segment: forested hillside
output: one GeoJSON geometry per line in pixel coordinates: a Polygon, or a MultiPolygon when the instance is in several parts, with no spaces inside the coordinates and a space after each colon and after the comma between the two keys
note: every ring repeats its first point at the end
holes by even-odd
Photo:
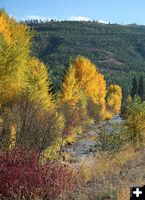
{"type": "Polygon", "coordinates": [[[139,77],[141,74],[145,76],[145,26],[141,26],[133,24],[131,25],[103,24],[96,22],[83,22],[63,21],[59,22],[57,21],[43,22],[39,22],[36,20],[34,21],[27,21],[26,23],[32,27],[35,31],[35,36],[33,42],[33,54],[43,61],[50,68],[52,73],[52,77],[55,84],[55,88],[56,90],[59,86],[69,62],[78,55],[81,55],[87,57],[93,61],[97,66],[99,70],[105,74],[108,84],[112,83],[119,83],[123,88],[125,93],[127,93],[131,86],[132,79],[135,74],[139,77]]]}

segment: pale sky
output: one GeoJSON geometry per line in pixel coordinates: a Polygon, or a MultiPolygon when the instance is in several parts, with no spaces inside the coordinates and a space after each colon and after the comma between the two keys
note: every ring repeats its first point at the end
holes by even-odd
{"type": "Polygon", "coordinates": [[[47,19],[70,20],[99,20],[107,22],[123,24],[137,23],[138,24],[145,24],[145,0],[0,0],[0,8],[4,8],[9,14],[19,19],[34,19],[34,18],[43,20],[47,19]]]}

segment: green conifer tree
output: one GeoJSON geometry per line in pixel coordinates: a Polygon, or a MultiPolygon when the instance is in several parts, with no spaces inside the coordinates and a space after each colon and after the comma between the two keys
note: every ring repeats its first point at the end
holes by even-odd
{"type": "Polygon", "coordinates": [[[145,99],[145,87],[143,77],[142,75],[140,78],[138,90],[138,94],[140,97],[143,102],[145,99]]]}
{"type": "Polygon", "coordinates": [[[132,84],[131,97],[134,98],[135,96],[136,95],[137,95],[138,90],[137,92],[138,88],[136,77],[134,77],[133,80],[132,84]]]}

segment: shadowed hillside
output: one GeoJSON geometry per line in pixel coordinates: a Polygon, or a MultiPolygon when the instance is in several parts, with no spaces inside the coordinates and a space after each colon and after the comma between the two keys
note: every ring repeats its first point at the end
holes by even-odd
{"type": "Polygon", "coordinates": [[[139,76],[144,73],[145,75],[145,26],[135,25],[102,24],[95,22],[80,22],[64,21],[60,22],[56,21],[45,22],[40,22],[38,23],[36,19],[35,21],[27,21],[27,25],[28,24],[35,30],[36,34],[34,38],[33,45],[33,54],[40,58],[45,64],[51,68],[53,73],[52,77],[56,85],[56,89],[59,84],[63,76],[62,76],[68,64],[72,59],[78,55],[86,56],[90,59],[96,64],[100,71],[104,73],[107,79],[108,83],[113,82],[121,84],[123,86],[125,94],[130,88],[132,77],[136,74],[139,76]]]}

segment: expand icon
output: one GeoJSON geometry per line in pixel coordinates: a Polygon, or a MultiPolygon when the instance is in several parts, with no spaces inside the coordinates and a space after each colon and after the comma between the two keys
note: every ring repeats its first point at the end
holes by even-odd
{"type": "Polygon", "coordinates": [[[139,186],[132,186],[130,189],[130,200],[145,200],[145,185],[141,187],[139,186]]]}

